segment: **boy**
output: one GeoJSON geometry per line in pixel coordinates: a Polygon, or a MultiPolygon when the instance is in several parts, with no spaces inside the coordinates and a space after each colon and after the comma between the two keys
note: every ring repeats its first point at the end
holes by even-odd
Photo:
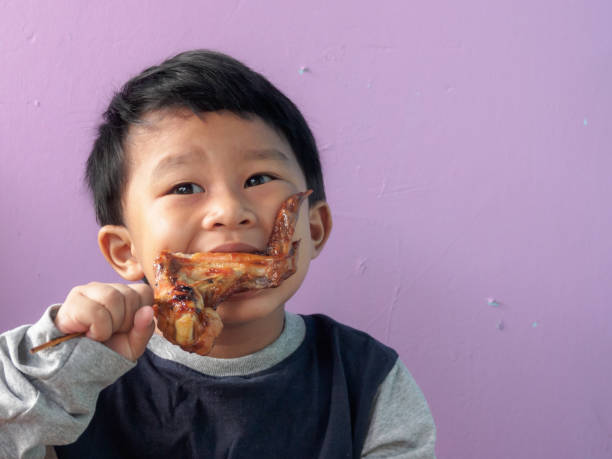
{"type": "Polygon", "coordinates": [[[61,306],[51,307],[38,323],[5,333],[0,340],[0,361],[3,371],[0,388],[0,452],[3,457],[41,457],[57,453],[57,457],[157,457],[294,458],[382,457],[433,458],[435,430],[425,399],[394,351],[364,334],[322,316],[301,316],[285,312],[284,303],[299,289],[312,259],[320,253],[331,231],[331,213],[325,198],[320,164],[314,138],[298,109],[263,77],[226,55],[201,50],[183,53],[132,78],[112,100],[87,164],[87,176],[101,227],[98,238],[101,251],[113,268],[127,281],[146,281],[129,285],[93,283],[73,288],[61,306]],[[296,273],[276,288],[235,294],[217,308],[225,326],[211,353],[205,357],[183,351],[154,332],[152,291],[147,282],[154,279],[153,260],[163,249],[180,252],[254,252],[265,248],[279,206],[289,195],[312,188],[308,203],[301,206],[293,240],[300,240],[296,273]],[[26,350],[59,335],[85,331],[87,338],[73,340],[31,356],[26,350]]]}

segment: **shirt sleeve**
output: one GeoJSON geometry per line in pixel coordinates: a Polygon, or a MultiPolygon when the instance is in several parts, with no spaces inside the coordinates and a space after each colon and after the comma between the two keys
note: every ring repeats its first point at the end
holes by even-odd
{"type": "Polygon", "coordinates": [[[361,457],[369,459],[380,458],[417,459],[435,459],[435,448],[436,431],[434,421],[422,392],[404,364],[398,359],[393,367],[379,388],[373,403],[369,430],[364,443],[361,457]]]}
{"type": "Polygon", "coordinates": [[[93,416],[99,392],[133,367],[135,363],[116,353],[102,344],[87,338],[77,338],[31,355],[28,349],[62,335],[53,322],[58,305],[49,308],[40,320],[32,326],[23,326],[0,335],[0,457],[23,458],[43,458],[48,450],[46,446],[73,443],[85,429],[93,416]]]}

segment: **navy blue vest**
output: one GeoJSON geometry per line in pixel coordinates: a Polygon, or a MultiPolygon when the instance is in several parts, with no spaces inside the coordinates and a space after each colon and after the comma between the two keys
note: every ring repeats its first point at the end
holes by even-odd
{"type": "Polygon", "coordinates": [[[245,376],[216,377],[204,375],[180,364],[160,358],[147,349],[135,368],[100,393],[93,421],[74,444],[55,448],[59,458],[250,458],[359,458],[368,429],[372,403],[378,387],[395,363],[398,354],[364,333],[338,323],[323,315],[304,316],[307,336],[297,350],[286,359],[269,369],[245,376]]]}

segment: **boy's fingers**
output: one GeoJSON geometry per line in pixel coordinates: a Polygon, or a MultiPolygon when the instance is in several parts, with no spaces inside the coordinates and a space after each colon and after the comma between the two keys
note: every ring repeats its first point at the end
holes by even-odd
{"type": "MultiPolygon", "coordinates": [[[[121,327],[125,320],[131,322],[130,307],[128,304],[129,298],[126,296],[130,293],[130,289],[120,284],[91,283],[79,290],[83,296],[95,301],[104,307],[108,312],[112,321],[112,332],[116,331],[121,327]]],[[[92,318],[92,326],[97,325],[98,316],[92,318]]]]}
{"type": "Polygon", "coordinates": [[[113,327],[112,318],[108,310],[103,307],[98,307],[93,312],[93,320],[86,335],[88,337],[97,341],[103,341],[109,338],[113,333],[113,327]]]}
{"type": "Polygon", "coordinates": [[[150,306],[142,306],[136,313],[134,317],[134,323],[132,328],[128,333],[128,341],[135,361],[144,352],[145,348],[153,333],[155,328],[153,318],[153,308],[150,306]]]}
{"type": "Polygon", "coordinates": [[[112,335],[113,329],[113,324],[110,312],[100,303],[84,295],[80,292],[76,292],[70,298],[70,307],[64,308],[66,304],[61,307],[56,318],[56,326],[62,332],[67,333],[87,331],[87,336],[98,341],[103,341],[112,335]]]}
{"type": "Polygon", "coordinates": [[[145,284],[104,284],[95,282],[72,289],[58,312],[55,321],[57,328],[64,333],[86,332],[86,336],[97,341],[104,341],[114,350],[131,359],[137,359],[143,352],[154,330],[153,311],[151,305],[153,301],[153,291],[151,287],[145,284]]]}
{"type": "Polygon", "coordinates": [[[153,290],[150,286],[143,283],[137,284],[130,284],[127,286],[138,294],[140,298],[140,306],[152,305],[154,301],[154,297],[153,290]]]}
{"type": "Polygon", "coordinates": [[[143,305],[141,302],[142,300],[140,294],[129,286],[122,284],[111,284],[123,297],[123,310],[114,310],[109,308],[113,316],[113,323],[114,331],[125,332],[129,331],[132,328],[134,315],[138,309],[143,305]]]}
{"type": "Polygon", "coordinates": [[[107,309],[112,319],[112,331],[115,332],[119,331],[126,332],[132,328],[133,321],[133,317],[138,308],[144,305],[150,305],[153,298],[152,288],[144,284],[140,284],[126,285],[117,283],[113,284],[91,283],[83,289],[82,294],[102,305],[107,309]]]}

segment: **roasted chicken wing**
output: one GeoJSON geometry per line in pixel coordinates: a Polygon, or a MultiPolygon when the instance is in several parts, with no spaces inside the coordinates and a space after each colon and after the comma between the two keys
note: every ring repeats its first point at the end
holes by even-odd
{"type": "Polygon", "coordinates": [[[302,202],[311,192],[311,190],[290,196],[280,207],[265,251],[261,253],[218,253],[214,252],[187,254],[164,251],[155,261],[154,308],[158,326],[165,338],[187,351],[204,355],[209,353],[213,346],[215,338],[220,334],[223,327],[222,322],[216,310],[217,306],[233,294],[249,290],[277,287],[296,271],[297,255],[299,241],[292,241],[299,209],[302,202]]]}

